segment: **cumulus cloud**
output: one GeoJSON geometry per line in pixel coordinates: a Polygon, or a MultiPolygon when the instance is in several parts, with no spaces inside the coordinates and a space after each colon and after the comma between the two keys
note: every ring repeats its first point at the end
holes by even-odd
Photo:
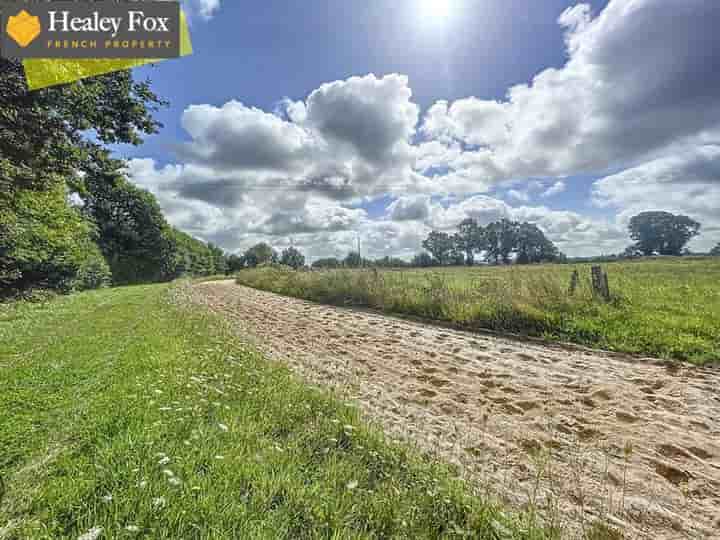
{"type": "Polygon", "coordinates": [[[713,68],[720,45],[720,35],[713,30],[720,19],[720,4],[701,0],[688,0],[670,5],[664,0],[613,1],[593,19],[589,6],[583,4],[567,9],[557,21],[565,28],[568,59],[564,67],[546,69],[535,76],[531,82],[510,88],[505,102],[468,98],[451,103],[437,102],[425,115],[422,130],[429,137],[479,146],[484,160],[492,163],[453,163],[454,168],[474,167],[491,179],[514,178],[532,176],[557,176],[602,171],[625,164],[635,164],[682,141],[698,140],[720,126],[720,70],[713,68]]]}
{"type": "MultiPolygon", "coordinates": [[[[622,250],[628,243],[626,224],[630,214],[653,208],[686,213],[704,223],[703,243],[717,243],[718,217],[718,141],[720,137],[720,69],[715,69],[720,48],[720,3],[692,0],[668,4],[666,0],[613,0],[597,15],[585,3],[567,9],[557,20],[564,35],[568,59],[562,67],[545,69],[526,83],[511,87],[502,101],[468,97],[451,102],[438,100],[421,115],[406,76],[398,74],[360,76],[321,84],[302,100],[282,99],[270,112],[233,100],[221,105],[199,104],[186,108],[181,119],[190,140],[179,147],[179,163],[161,166],[152,160],[132,160],[128,167],[134,181],[156,193],[171,222],[195,235],[231,250],[242,249],[261,239],[282,248],[292,242],[314,257],[344,254],[355,247],[357,233],[363,237],[368,256],[412,255],[431,227],[451,231],[463,218],[474,217],[484,224],[504,217],[537,223],[566,253],[581,255],[622,250]],[[559,203],[574,174],[606,175],[592,186],[593,216],[604,213],[608,218],[586,217],[577,212],[548,209],[542,202],[559,203]],[[379,200],[391,200],[378,213],[364,210],[379,200]],[[501,192],[509,203],[487,194],[501,192]]],[[[208,18],[219,9],[218,0],[199,2],[208,18]]]]}
{"type": "Polygon", "coordinates": [[[703,224],[703,234],[694,241],[693,246],[697,249],[709,249],[720,240],[720,146],[707,145],[678,154],[657,159],[599,180],[593,185],[593,198],[596,205],[603,207],[612,207],[619,212],[618,217],[619,221],[625,223],[635,214],[648,210],[663,210],[687,215],[703,224]]]}

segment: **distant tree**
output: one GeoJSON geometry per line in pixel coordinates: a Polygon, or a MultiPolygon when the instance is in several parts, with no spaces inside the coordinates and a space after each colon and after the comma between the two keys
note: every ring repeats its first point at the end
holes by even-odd
{"type": "Polygon", "coordinates": [[[346,257],[343,262],[344,266],[351,268],[360,268],[363,262],[360,253],[356,252],[350,252],[346,257]]]}
{"type": "Polygon", "coordinates": [[[515,250],[517,254],[516,261],[519,264],[524,264],[546,262],[553,262],[559,259],[560,253],[558,249],[545,235],[536,225],[525,222],[516,225],[516,243],[515,250]]]}
{"type": "Polygon", "coordinates": [[[718,245],[713,248],[710,252],[710,255],[713,256],[720,256],[720,243],[718,243],[718,245]]]}
{"type": "Polygon", "coordinates": [[[476,220],[471,217],[462,221],[458,227],[458,232],[453,238],[456,248],[465,253],[465,263],[470,266],[474,265],[475,253],[485,249],[485,240],[484,229],[480,226],[476,220]]]}
{"type": "Polygon", "coordinates": [[[278,258],[277,252],[269,245],[263,242],[255,245],[246,251],[244,257],[245,266],[253,268],[265,264],[277,262],[278,258]]]}
{"type": "Polygon", "coordinates": [[[407,262],[401,259],[388,256],[384,256],[386,257],[374,260],[372,264],[377,267],[392,268],[399,268],[407,266],[408,264],[407,262]]]}
{"type": "Polygon", "coordinates": [[[422,242],[422,247],[430,253],[438,264],[442,265],[447,263],[451,252],[453,250],[454,244],[453,239],[447,233],[435,231],[431,231],[426,239],[422,242]]]}
{"type": "Polygon", "coordinates": [[[511,255],[516,249],[518,242],[519,224],[505,219],[489,224],[485,229],[485,233],[487,258],[497,263],[509,264],[511,261],[511,255]]]}
{"type": "Polygon", "coordinates": [[[284,250],[281,255],[280,259],[280,263],[286,266],[291,267],[296,270],[304,266],[305,264],[305,257],[300,251],[295,248],[291,246],[284,250]]]}
{"type": "Polygon", "coordinates": [[[457,234],[456,234],[451,237],[452,241],[452,247],[448,256],[449,263],[454,266],[461,266],[467,264],[466,253],[457,234]]]}
{"type": "Polygon", "coordinates": [[[422,252],[414,256],[412,260],[411,265],[414,267],[426,268],[434,265],[434,259],[428,252],[422,252]]]}
{"type": "Polygon", "coordinates": [[[684,215],[675,215],[669,212],[651,211],[634,216],[630,221],[629,226],[630,236],[636,242],[633,247],[645,256],[660,255],[673,255],[678,256],[682,254],[683,249],[690,240],[699,234],[701,224],[684,215]]]}
{"type": "Polygon", "coordinates": [[[326,258],[316,260],[312,265],[313,268],[320,269],[334,269],[338,268],[342,266],[342,262],[339,259],[332,257],[326,258]]]}
{"type": "Polygon", "coordinates": [[[245,262],[243,257],[236,254],[232,254],[227,257],[227,267],[226,272],[230,274],[240,271],[245,266],[245,262]]]}

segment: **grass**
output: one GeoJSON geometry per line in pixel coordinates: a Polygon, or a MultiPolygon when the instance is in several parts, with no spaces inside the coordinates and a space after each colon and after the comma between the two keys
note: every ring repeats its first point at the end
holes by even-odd
{"type": "Polygon", "coordinates": [[[360,422],[356,411],[330,395],[297,382],[286,369],[270,363],[225,330],[220,320],[205,312],[193,312],[182,306],[182,288],[163,285],[112,289],[63,297],[47,303],[0,305],[0,539],[152,538],[157,539],[286,538],[516,538],[533,539],[550,537],[525,514],[512,515],[475,496],[443,466],[407,448],[385,440],[380,433],[360,422]]]}
{"type": "Polygon", "coordinates": [[[237,274],[237,281],[245,285],[282,294],[330,304],[363,306],[393,313],[411,315],[455,323],[470,329],[486,329],[523,334],[617,351],[706,364],[720,360],[720,258],[677,258],[611,263],[603,265],[608,274],[612,297],[609,303],[594,297],[590,287],[590,265],[553,265],[459,268],[397,271],[339,270],[320,272],[296,272],[276,267],[245,270],[237,274]],[[581,275],[580,286],[572,297],[568,292],[573,270],[581,275]]]}

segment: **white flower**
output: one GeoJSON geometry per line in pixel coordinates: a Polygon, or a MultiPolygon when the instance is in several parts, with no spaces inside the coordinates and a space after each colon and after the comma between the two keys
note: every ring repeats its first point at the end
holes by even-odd
{"type": "Polygon", "coordinates": [[[99,538],[103,531],[103,527],[92,527],[89,531],[82,535],[78,537],[78,540],[95,540],[99,538]]]}
{"type": "Polygon", "coordinates": [[[358,481],[353,481],[349,482],[346,487],[347,487],[348,490],[353,490],[358,487],[359,484],[358,481]]]}
{"type": "Polygon", "coordinates": [[[110,494],[103,496],[102,499],[104,502],[108,503],[112,502],[113,498],[114,497],[110,494]]]}
{"type": "Polygon", "coordinates": [[[130,532],[139,532],[140,528],[138,526],[134,525],[127,525],[124,529],[130,532]]]}
{"type": "Polygon", "coordinates": [[[169,457],[165,456],[163,458],[158,461],[158,465],[162,466],[166,465],[171,462],[171,459],[169,457]]]}
{"type": "Polygon", "coordinates": [[[166,499],[163,497],[157,497],[152,500],[152,504],[155,509],[161,509],[165,507],[166,505],[166,499]]]}
{"type": "Polygon", "coordinates": [[[217,460],[221,460],[225,459],[224,456],[220,455],[216,455],[215,458],[217,460]]]}
{"type": "Polygon", "coordinates": [[[168,481],[171,485],[178,486],[182,484],[182,481],[176,477],[170,477],[168,480],[168,481]]]}
{"type": "Polygon", "coordinates": [[[228,426],[224,424],[220,423],[218,425],[219,429],[223,431],[224,432],[228,432],[229,430],[228,426]]]}

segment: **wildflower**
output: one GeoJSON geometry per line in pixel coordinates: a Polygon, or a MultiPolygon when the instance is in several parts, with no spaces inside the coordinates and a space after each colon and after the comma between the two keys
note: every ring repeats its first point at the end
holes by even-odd
{"type": "Polygon", "coordinates": [[[144,489],[147,485],[147,481],[143,480],[137,484],[137,487],[144,489]]]}
{"type": "Polygon", "coordinates": [[[229,430],[228,426],[224,424],[220,423],[219,422],[218,426],[222,432],[228,432],[229,430]]]}
{"type": "Polygon", "coordinates": [[[163,466],[168,464],[172,461],[171,460],[169,457],[165,456],[158,461],[158,465],[163,466]]]}
{"type": "Polygon", "coordinates": [[[348,490],[353,490],[357,488],[359,484],[358,481],[352,480],[354,481],[349,482],[346,487],[347,487],[348,490]]]}
{"type": "Polygon", "coordinates": [[[155,509],[161,509],[165,507],[166,505],[166,499],[163,497],[157,497],[152,500],[152,504],[155,509]]]}
{"type": "Polygon", "coordinates": [[[140,528],[138,526],[134,525],[128,525],[124,528],[129,532],[139,532],[140,528]]]}
{"type": "Polygon", "coordinates": [[[112,502],[113,498],[114,497],[110,494],[103,496],[102,499],[104,502],[108,503],[112,502]]]}
{"type": "Polygon", "coordinates": [[[95,540],[100,537],[103,531],[103,527],[92,527],[89,531],[78,537],[78,540],[95,540]]]}
{"type": "Polygon", "coordinates": [[[170,477],[168,480],[168,481],[171,485],[178,486],[182,484],[182,482],[179,478],[175,477],[170,477]]]}

